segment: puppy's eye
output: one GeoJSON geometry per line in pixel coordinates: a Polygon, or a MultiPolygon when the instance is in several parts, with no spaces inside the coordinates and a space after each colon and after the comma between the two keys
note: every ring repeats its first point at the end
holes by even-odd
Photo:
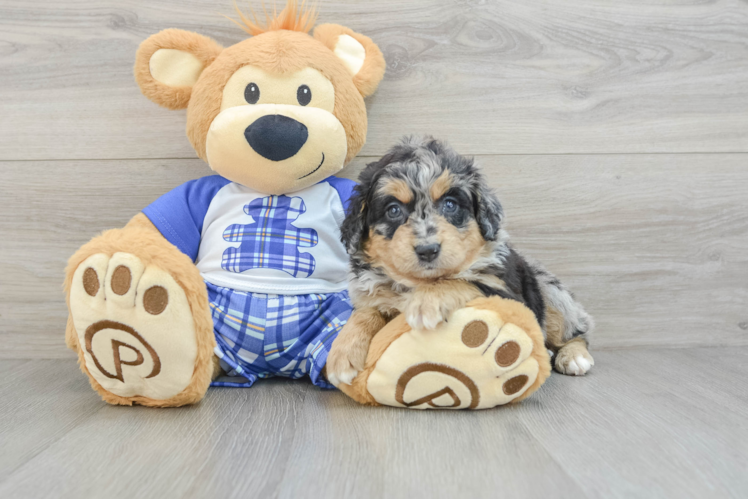
{"type": "Polygon", "coordinates": [[[244,96],[247,103],[252,104],[256,104],[260,97],[260,92],[259,88],[256,84],[252,82],[247,85],[245,89],[244,96]]]}
{"type": "Polygon", "coordinates": [[[442,208],[443,206],[443,212],[446,213],[453,213],[457,211],[458,207],[458,205],[456,201],[450,198],[447,198],[443,203],[442,208]]]}
{"type": "Polygon", "coordinates": [[[312,93],[310,88],[306,85],[301,85],[297,90],[297,100],[301,106],[307,106],[310,102],[312,97],[312,93]]]}
{"type": "Polygon", "coordinates": [[[389,218],[394,220],[400,218],[400,217],[402,213],[401,209],[398,205],[394,204],[389,206],[388,206],[386,210],[386,213],[389,218]]]}

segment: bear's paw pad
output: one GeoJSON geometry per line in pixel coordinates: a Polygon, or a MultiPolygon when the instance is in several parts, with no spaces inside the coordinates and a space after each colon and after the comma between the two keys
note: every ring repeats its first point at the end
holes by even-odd
{"type": "Polygon", "coordinates": [[[518,398],[532,386],[539,374],[539,362],[532,356],[533,342],[526,332],[515,324],[503,321],[497,312],[483,309],[465,308],[455,312],[448,322],[442,323],[436,330],[412,330],[402,335],[389,346],[378,361],[367,381],[367,389],[377,402],[387,405],[419,409],[445,408],[452,409],[473,409],[488,408],[508,403],[518,398]]]}
{"type": "Polygon", "coordinates": [[[121,397],[141,396],[161,400],[175,396],[188,386],[193,375],[197,352],[194,324],[188,300],[184,291],[169,274],[154,265],[146,266],[134,254],[116,253],[110,257],[104,254],[92,255],[75,270],[70,295],[70,309],[87,371],[103,389],[121,397]]]}

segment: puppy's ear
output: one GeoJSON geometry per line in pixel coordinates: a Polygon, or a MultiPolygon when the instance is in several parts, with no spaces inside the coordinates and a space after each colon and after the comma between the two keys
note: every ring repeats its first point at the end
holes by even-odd
{"type": "Polygon", "coordinates": [[[343,26],[332,24],[324,24],[316,27],[314,31],[314,38],[321,42],[331,50],[341,60],[352,76],[354,84],[363,97],[373,94],[384,75],[386,64],[383,54],[374,42],[369,38],[343,26]]]}
{"type": "Polygon", "coordinates": [[[346,215],[341,228],[341,240],[345,247],[349,255],[353,255],[362,249],[363,240],[368,232],[366,194],[365,190],[366,186],[360,184],[356,186],[353,196],[350,199],[346,215]]]}
{"type": "Polygon", "coordinates": [[[151,36],[141,43],[136,55],[136,61],[134,69],[136,81],[144,95],[154,102],[169,109],[181,109],[186,108],[190,100],[192,88],[202,72],[223,51],[222,47],[210,38],[192,32],[175,29],[168,29],[151,36]]]}
{"type": "Polygon", "coordinates": [[[476,215],[476,219],[484,239],[488,241],[492,241],[496,239],[498,235],[504,215],[502,206],[497,197],[486,185],[485,180],[480,176],[473,185],[473,195],[474,211],[476,215]]]}
{"type": "Polygon", "coordinates": [[[386,166],[391,162],[393,153],[390,152],[377,161],[369,163],[360,174],[353,196],[350,198],[345,218],[341,228],[341,240],[349,254],[352,255],[361,250],[368,236],[369,228],[369,211],[374,194],[374,190],[386,166]]]}

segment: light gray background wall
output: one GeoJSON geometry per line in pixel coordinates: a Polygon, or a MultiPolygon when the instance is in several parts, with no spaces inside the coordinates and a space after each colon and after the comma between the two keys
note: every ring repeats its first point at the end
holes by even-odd
{"type": "MultiPolygon", "coordinates": [[[[745,2],[523,1],[382,0],[375,2],[322,1],[320,22],[339,22],[371,36],[383,49],[389,68],[377,94],[368,100],[370,123],[367,146],[343,174],[351,177],[405,133],[429,133],[449,141],[462,153],[476,155],[504,203],[515,244],[541,260],[571,286],[599,322],[594,347],[748,345],[748,9],[745,2]]],[[[1,0],[0,5],[0,325],[1,357],[47,358],[70,357],[62,342],[66,313],[61,286],[66,259],[76,248],[103,229],[119,226],[161,194],[191,178],[211,173],[195,156],[185,136],[185,114],[159,108],[139,94],[131,69],[139,41],[164,28],[173,27],[199,31],[228,46],[244,35],[219,13],[233,14],[231,2],[210,0],[174,1],[41,1],[1,0]]]]}

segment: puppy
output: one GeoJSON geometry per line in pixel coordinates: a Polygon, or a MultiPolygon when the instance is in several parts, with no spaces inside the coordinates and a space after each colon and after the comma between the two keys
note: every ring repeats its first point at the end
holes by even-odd
{"type": "Polygon", "coordinates": [[[429,138],[405,138],[378,161],[367,165],[361,175],[342,227],[342,240],[350,256],[350,276],[349,291],[355,310],[333,344],[327,363],[327,377],[333,385],[349,384],[363,367],[371,338],[394,316],[402,313],[413,329],[433,329],[473,298],[496,295],[522,302],[534,313],[545,334],[547,348],[553,353],[555,370],[568,375],[584,375],[595,362],[588,351],[588,339],[593,327],[593,320],[563,284],[539,264],[527,260],[510,245],[508,234],[502,229],[503,211],[499,200],[488,188],[473,159],[459,155],[445,143],[429,138]]]}

